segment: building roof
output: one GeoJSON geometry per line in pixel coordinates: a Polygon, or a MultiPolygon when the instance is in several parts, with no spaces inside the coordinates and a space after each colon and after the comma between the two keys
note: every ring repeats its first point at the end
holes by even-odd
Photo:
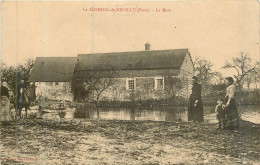
{"type": "Polygon", "coordinates": [[[167,68],[178,69],[182,66],[185,56],[190,51],[187,49],[175,49],[171,50],[161,50],[147,51],[125,52],[106,53],[86,54],[78,54],[78,60],[75,67],[75,71],[92,70],[107,70],[111,69],[118,70],[130,70],[153,69],[162,69],[167,68]]]}
{"type": "Polygon", "coordinates": [[[168,75],[174,76],[178,76],[180,72],[180,70],[178,69],[145,69],[147,70],[141,69],[143,70],[96,70],[94,71],[90,70],[75,72],[74,75],[73,80],[82,79],[86,79],[92,76],[93,75],[95,75],[96,78],[102,78],[100,77],[107,78],[117,78],[136,77],[145,77],[164,76],[170,76],[168,75]]]}
{"type": "Polygon", "coordinates": [[[29,78],[29,82],[67,82],[71,81],[74,69],[77,59],[76,57],[37,57],[34,65],[31,71],[29,78]]]}

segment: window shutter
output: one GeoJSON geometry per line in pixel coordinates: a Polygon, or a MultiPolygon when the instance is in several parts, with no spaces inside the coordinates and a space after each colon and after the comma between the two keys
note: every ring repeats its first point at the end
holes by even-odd
{"type": "Polygon", "coordinates": [[[154,80],[155,83],[153,84],[155,84],[154,89],[158,89],[158,80],[162,80],[162,89],[164,89],[164,77],[155,77],[154,80]]]}
{"type": "Polygon", "coordinates": [[[134,77],[134,90],[136,90],[136,77],[134,77]]]}
{"type": "Polygon", "coordinates": [[[157,89],[158,84],[157,83],[157,78],[155,76],[154,81],[155,81],[154,85],[155,83],[154,89],[157,89]]]}
{"type": "Polygon", "coordinates": [[[164,82],[164,76],[162,79],[163,85],[163,90],[165,85],[164,82]]]}
{"type": "Polygon", "coordinates": [[[130,79],[126,78],[126,90],[129,90],[129,84],[128,80],[130,79]]]}

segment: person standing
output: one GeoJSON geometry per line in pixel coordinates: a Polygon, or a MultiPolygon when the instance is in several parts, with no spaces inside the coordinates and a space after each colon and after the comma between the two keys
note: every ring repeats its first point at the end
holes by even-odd
{"type": "Polygon", "coordinates": [[[26,115],[25,116],[27,119],[27,111],[29,103],[29,100],[27,94],[27,89],[26,91],[24,80],[21,80],[19,84],[18,83],[17,92],[17,107],[19,112],[19,116],[21,120],[22,118],[22,109],[25,108],[26,115]]]}
{"type": "Polygon", "coordinates": [[[6,81],[5,83],[4,81],[1,86],[1,102],[0,117],[0,121],[11,121],[10,105],[9,96],[10,98],[9,94],[9,91],[7,85],[6,81]]]}
{"type": "Polygon", "coordinates": [[[235,96],[236,88],[234,84],[233,85],[234,81],[232,77],[227,77],[226,80],[227,89],[226,87],[225,107],[226,121],[226,128],[230,129],[234,129],[234,128],[239,126],[239,116],[238,111],[235,100],[235,96]]]}
{"type": "Polygon", "coordinates": [[[201,84],[197,83],[198,79],[196,76],[193,76],[192,79],[192,92],[189,98],[188,109],[188,121],[196,121],[200,122],[204,121],[203,112],[203,107],[201,93],[201,84]]]}

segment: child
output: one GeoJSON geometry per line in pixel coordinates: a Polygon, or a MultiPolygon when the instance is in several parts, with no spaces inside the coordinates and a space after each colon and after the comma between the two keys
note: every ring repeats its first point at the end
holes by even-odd
{"type": "Polygon", "coordinates": [[[223,99],[218,99],[216,109],[215,107],[215,111],[217,114],[217,118],[219,122],[219,129],[223,128],[221,127],[225,128],[225,119],[224,104],[223,105],[224,101],[223,99]]]}

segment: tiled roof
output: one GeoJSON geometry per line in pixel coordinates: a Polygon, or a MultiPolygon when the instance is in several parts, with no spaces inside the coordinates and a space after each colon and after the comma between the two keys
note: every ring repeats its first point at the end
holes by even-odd
{"type": "Polygon", "coordinates": [[[167,68],[178,69],[182,66],[185,56],[190,51],[187,49],[175,49],[171,50],[161,50],[147,51],[125,52],[106,53],[88,54],[78,54],[78,60],[75,67],[75,71],[92,70],[107,70],[111,69],[116,70],[130,70],[153,69],[162,69],[167,68]]]}
{"type": "Polygon", "coordinates": [[[71,81],[74,69],[77,59],[76,57],[37,57],[34,65],[30,74],[29,81],[30,82],[66,82],[71,81]]]}
{"type": "Polygon", "coordinates": [[[178,69],[144,69],[140,70],[111,70],[113,71],[105,70],[98,70],[94,71],[94,72],[90,70],[84,71],[76,71],[73,78],[74,80],[79,79],[83,79],[88,78],[89,75],[97,75],[97,77],[102,77],[117,78],[136,77],[145,77],[164,76],[169,76],[167,75],[178,76],[180,72],[180,70],[178,69]]]}

